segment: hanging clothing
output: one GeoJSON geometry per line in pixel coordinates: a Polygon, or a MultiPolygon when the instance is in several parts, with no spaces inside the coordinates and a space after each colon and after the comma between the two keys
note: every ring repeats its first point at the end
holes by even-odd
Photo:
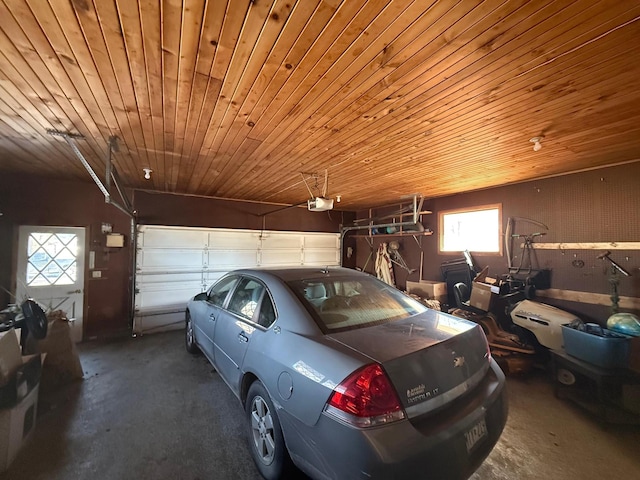
{"type": "Polygon", "coordinates": [[[375,267],[377,278],[378,278],[388,284],[395,287],[395,283],[391,259],[388,250],[386,242],[382,242],[378,247],[376,256],[375,267]]]}

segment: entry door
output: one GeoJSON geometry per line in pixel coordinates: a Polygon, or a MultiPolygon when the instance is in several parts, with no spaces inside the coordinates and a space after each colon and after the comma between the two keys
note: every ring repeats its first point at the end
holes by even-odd
{"type": "Polygon", "coordinates": [[[63,310],[71,321],[70,323],[72,339],[76,342],[82,341],[83,331],[83,312],[85,229],[77,227],[19,226],[16,290],[17,302],[21,303],[27,298],[33,298],[48,310],[63,310]]]}

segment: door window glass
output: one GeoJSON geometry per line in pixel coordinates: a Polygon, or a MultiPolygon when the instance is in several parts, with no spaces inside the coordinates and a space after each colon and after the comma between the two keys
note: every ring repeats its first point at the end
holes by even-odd
{"type": "Polygon", "coordinates": [[[265,288],[262,284],[255,280],[246,278],[241,281],[241,282],[233,294],[228,309],[233,312],[247,319],[252,319],[265,288]]]}
{"type": "Polygon", "coordinates": [[[267,328],[274,322],[276,318],[275,311],[273,304],[269,296],[266,294],[262,302],[258,319],[258,323],[263,327],[267,328]]]}
{"type": "Polygon", "coordinates": [[[208,295],[208,302],[218,307],[222,307],[229,292],[233,287],[236,283],[239,278],[235,276],[231,276],[223,279],[212,287],[208,295]]]}
{"type": "Polygon", "coordinates": [[[69,285],[76,283],[77,278],[77,265],[76,258],[78,254],[78,244],[77,235],[66,233],[33,232],[29,236],[27,246],[26,286],[69,285]]]}

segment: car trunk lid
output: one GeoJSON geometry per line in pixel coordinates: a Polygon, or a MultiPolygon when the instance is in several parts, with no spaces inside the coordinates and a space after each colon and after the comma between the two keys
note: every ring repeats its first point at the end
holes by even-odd
{"type": "Polygon", "coordinates": [[[436,410],[471,389],[482,380],[489,367],[487,344],[480,325],[439,312],[430,310],[424,314],[402,320],[365,328],[330,334],[329,337],[355,350],[381,364],[389,377],[409,418],[415,417],[436,410]]]}

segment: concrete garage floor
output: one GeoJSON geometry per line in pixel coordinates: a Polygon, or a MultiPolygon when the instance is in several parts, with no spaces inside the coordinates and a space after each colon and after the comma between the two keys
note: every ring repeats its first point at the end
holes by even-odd
{"type": "MultiPolygon", "coordinates": [[[[93,342],[79,345],[85,379],[52,394],[40,396],[39,416],[35,433],[7,472],[0,474],[0,479],[23,480],[114,479],[182,479],[186,480],[235,479],[251,480],[259,478],[248,453],[240,404],[202,356],[193,357],[184,351],[181,331],[108,342],[93,342]]],[[[473,480],[513,479],[526,480],[640,478],[640,426],[603,426],[576,405],[554,398],[552,384],[544,372],[536,372],[524,378],[509,378],[510,417],[500,441],[490,456],[473,476],[473,480]]]]}

